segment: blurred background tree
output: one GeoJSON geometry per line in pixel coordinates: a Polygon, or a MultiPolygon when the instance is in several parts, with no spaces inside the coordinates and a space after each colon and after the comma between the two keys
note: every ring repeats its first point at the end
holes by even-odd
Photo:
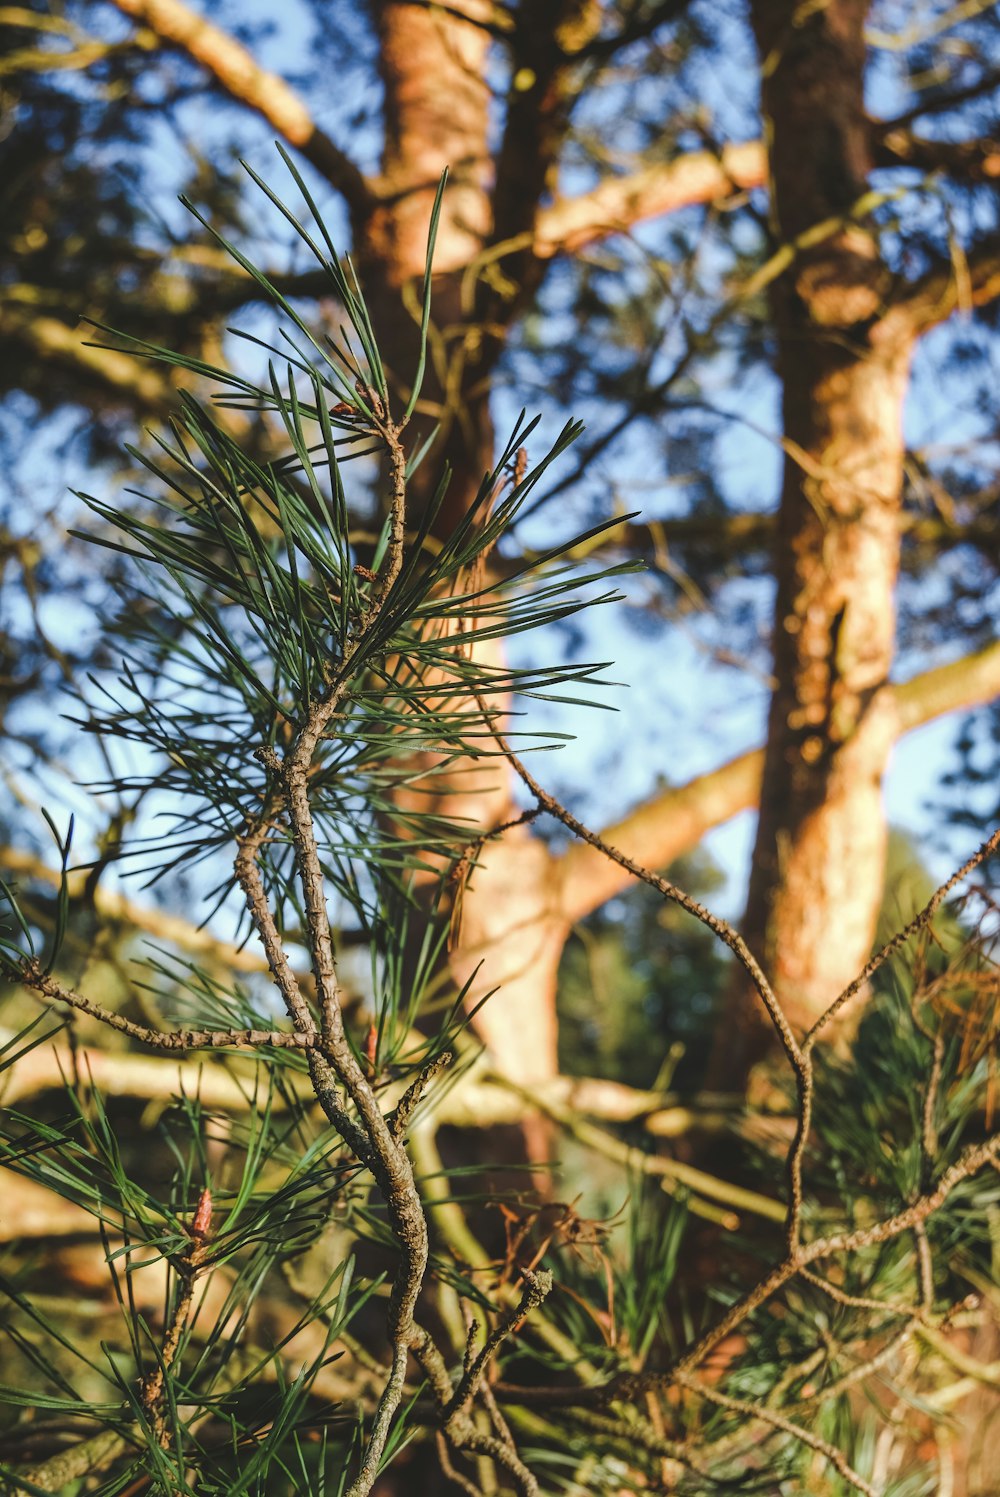
{"type": "MultiPolygon", "coordinates": [[[[310,325],[335,333],[343,315],[281,220],[252,201],[238,158],[267,173],[276,135],[292,153],[359,270],[391,375],[403,390],[415,366],[426,225],[441,168],[450,167],[436,266],[430,366],[416,418],[455,473],[437,533],[453,528],[494,458],[493,434],[523,405],[587,420],[584,444],[545,485],[491,562],[498,574],[614,511],[635,516],[594,549],[646,560],[620,636],[599,654],[635,657],[638,684],[619,729],[589,736],[565,770],[567,789],[633,858],[660,869],[692,856],[712,830],[759,807],[743,925],[797,1027],[804,1027],[863,965],[902,876],[886,891],[887,827],[882,788],[894,745],[928,722],[976,709],[924,780],[952,779],[937,814],[916,818],[955,848],[954,825],[983,827],[993,811],[1000,659],[994,628],[998,560],[996,409],[1000,40],[997,6],[762,0],[722,5],[672,0],[525,0],[260,6],[156,0],[32,3],[0,11],[3,116],[0,164],[0,423],[5,487],[0,514],[0,699],[6,784],[3,863],[54,916],[53,863],[34,811],[79,804],[73,781],[90,776],[59,705],[83,672],[111,665],[93,622],[123,574],[112,552],[101,574],[69,534],[80,516],[67,491],[117,492],[132,480],[118,446],[175,408],[176,377],[93,329],[94,321],[191,357],[256,368],[254,347],[226,332],[232,322],[267,337],[274,323],[257,287],[172,200],[182,190],[210,223],[255,258],[310,325]]],[[[503,989],[476,1017],[495,1070],[527,1086],[558,1081],[560,1068],[648,1088],[664,1082],[738,1095],[768,1043],[760,1008],[709,947],[588,847],[545,841],[521,824],[486,843],[467,890],[451,974],[503,989]]],[[[116,854],[146,831],[143,799],[111,796],[83,823],[77,975],[102,983],[143,933],[224,967],[253,958],[185,918],[196,888],[177,877],[142,895],[116,878],[116,854]]],[[[494,829],[517,819],[513,782],[498,780],[493,797],[449,797],[447,809],[494,829]]],[[[273,454],[277,435],[263,412],[228,417],[250,451],[273,454]]],[[[379,527],[380,474],[368,468],[357,520],[379,527]]],[[[712,886],[709,859],[683,871],[712,886]]]]}
{"type": "MultiPolygon", "coordinates": [[[[617,788],[595,814],[616,816],[616,839],[644,862],[661,867],[742,810],[761,804],[744,927],[798,1018],[805,1019],[859,967],[871,945],[884,876],[883,776],[896,739],[933,718],[995,699],[1000,669],[990,621],[997,552],[993,341],[1000,266],[996,256],[996,11],[836,4],[801,17],[793,5],[710,6],[659,0],[626,3],[293,5],[281,13],[157,0],[49,7],[37,3],[4,11],[3,437],[6,448],[4,698],[19,773],[56,748],[46,704],[55,681],[86,664],[95,581],[79,574],[64,493],[92,463],[115,483],[114,442],[170,408],[172,379],[133,355],[98,353],[88,318],[192,355],[245,357],[224,331],[235,310],[259,303],[259,291],[168,199],[181,188],[212,224],[262,256],[283,291],[322,327],[339,317],[279,222],[248,205],[234,158],[263,163],[276,133],[293,151],[353,253],[394,375],[414,368],[424,228],[440,168],[451,168],[439,240],[431,367],[419,410],[455,474],[440,529],[453,525],[492,459],[492,422],[528,401],[584,412],[591,436],[575,467],[550,483],[512,541],[528,551],[613,508],[642,511],[617,539],[651,564],[632,611],[653,667],[676,638],[685,670],[638,707],[650,745],[650,778],[668,773],[676,789],[617,788]],[[694,700],[677,724],[698,779],[679,786],[656,714],[694,700]],[[48,602],[76,593],[80,627],[59,629],[48,602]],[[705,736],[706,713],[727,701],[738,708],[705,736]],[[763,760],[717,756],[750,748],[762,732],[763,760]]],[[[493,843],[465,903],[467,961],[517,925],[522,956],[505,960],[506,1021],[481,1020],[499,1065],[556,1071],[555,973],[569,927],[624,886],[614,870],[549,857],[521,827],[493,843]]],[[[734,990],[730,1020],[747,1033],[713,1062],[717,1083],[738,1086],[764,1035],[756,1005],[734,990]]],[[[497,826],[510,819],[510,787],[498,786],[495,801],[470,813],[497,826]]],[[[272,442],[266,421],[241,416],[245,441],[272,442]]]]}

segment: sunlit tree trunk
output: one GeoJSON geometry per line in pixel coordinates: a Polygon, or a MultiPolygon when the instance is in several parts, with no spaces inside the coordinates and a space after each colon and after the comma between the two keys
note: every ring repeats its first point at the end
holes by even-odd
{"type": "MultiPolygon", "coordinates": [[[[435,482],[445,460],[453,470],[448,495],[434,528],[447,535],[466,513],[495,457],[488,374],[500,344],[479,317],[486,300],[475,269],[493,228],[493,162],[489,138],[488,31],[477,23],[489,18],[490,6],[479,0],[466,0],[443,9],[390,2],[377,7],[381,75],[384,87],[385,147],[376,208],[354,229],[378,340],[400,388],[406,389],[417,363],[419,300],[433,199],[443,168],[449,171],[434,260],[432,340],[417,422],[425,431],[439,421],[441,434],[423,469],[435,482]]],[[[500,991],[477,1013],[476,1026],[495,1063],[523,1083],[557,1072],[555,993],[558,961],[568,926],[550,913],[554,890],[548,850],[520,827],[486,843],[468,880],[451,968],[457,985],[470,982],[469,1007],[494,988],[500,991]]],[[[411,801],[468,825],[470,840],[512,819],[512,783],[508,767],[495,758],[481,768],[461,761],[447,777],[436,774],[407,792],[411,801]]],[[[422,500],[419,476],[410,490],[416,505],[422,500]]]]}
{"type": "MultiPolygon", "coordinates": [[[[784,470],[775,546],[774,684],[745,928],[795,1025],[808,1025],[856,973],[869,955],[882,893],[886,839],[881,783],[897,728],[892,694],[886,689],[893,658],[904,449],[901,419],[913,339],[908,323],[886,307],[890,281],[863,213],[869,166],[869,130],[863,99],[865,2],[840,0],[805,10],[791,0],[758,0],[752,15],[762,61],[763,109],[768,131],[775,249],[791,254],[771,293],[782,394],[784,470]]],[[[733,1081],[764,1040],[763,1014],[740,992],[737,1018],[747,1041],[742,1051],[728,1040],[719,1068],[733,1081]]]]}
{"type": "MultiPolygon", "coordinates": [[[[469,315],[470,273],[487,240],[492,224],[492,162],[488,136],[490,95],[487,74],[488,31],[480,24],[490,7],[481,0],[465,0],[446,8],[384,2],[375,7],[384,98],[385,142],[375,205],[354,227],[357,252],[379,342],[399,390],[410,389],[417,362],[420,296],[432,207],[442,170],[450,171],[435,247],[431,349],[416,423],[425,431],[441,424],[435,452],[423,469],[436,480],[445,459],[452,468],[452,481],[438,527],[442,534],[465,512],[493,458],[493,437],[487,387],[470,379],[480,335],[469,315]]],[[[418,475],[413,493],[421,493],[418,475]]]]}

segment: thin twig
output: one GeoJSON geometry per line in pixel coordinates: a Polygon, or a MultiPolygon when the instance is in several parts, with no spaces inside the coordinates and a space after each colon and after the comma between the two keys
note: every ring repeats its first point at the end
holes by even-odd
{"type": "Polygon", "coordinates": [[[402,1139],[422,1098],[437,1075],[451,1064],[454,1058],[451,1052],[445,1051],[434,1057],[424,1065],[413,1082],[408,1086],[396,1106],[386,1119],[392,1137],[397,1141],[402,1139]]]}
{"type": "Polygon", "coordinates": [[[628,872],[691,914],[711,931],[731,950],[750,977],[771,1019],[793,1071],[800,1085],[806,1069],[800,1048],[768,980],[743,938],[729,922],[717,916],[675,884],[637,863],[584,825],[556,799],[541,787],[498,732],[496,737],[512,766],[543,809],[564,825],[583,841],[601,852],[628,872]]]}
{"type": "Polygon", "coordinates": [[[821,1400],[831,1400],[850,1390],[886,1364],[898,1350],[912,1338],[918,1322],[916,1317],[897,1329],[883,1346],[832,1382],[819,1388],[812,1394],[804,1395],[798,1402],[804,1406],[821,1400]]]}
{"type": "Polygon", "coordinates": [[[448,1443],[442,1431],[438,1430],[436,1434],[436,1441],[439,1461],[442,1473],[452,1484],[471,1497],[481,1497],[481,1488],[458,1471],[452,1463],[448,1443]]]}
{"type": "Polygon", "coordinates": [[[880,1497],[874,1488],[851,1467],[841,1451],[830,1443],[777,1412],[757,1403],[733,1397],[711,1388],[686,1374],[677,1377],[681,1386],[730,1412],[736,1413],[745,1418],[757,1419],[794,1438],[825,1457],[844,1479],[867,1497],[880,1497]]]}
{"type": "Polygon", "coordinates": [[[662,1372],[623,1373],[596,1391],[600,1401],[651,1387],[667,1387],[693,1372],[710,1353],[780,1289],[817,1261],[839,1254],[859,1251],[892,1240],[926,1221],[940,1209],[955,1188],[982,1168],[1000,1160],[1000,1132],[981,1143],[967,1147],[953,1164],[943,1172],[934,1189],[920,1196],[902,1211],[870,1226],[815,1239],[778,1264],[738,1301],[669,1368],[662,1372]]]}
{"type": "Polygon", "coordinates": [[[175,1266],[181,1288],[168,1323],[156,1367],[142,1383],[141,1403],[157,1444],[165,1449],[170,1442],[170,1429],[163,1410],[166,1388],[166,1378],[176,1358],[190,1315],[196,1280],[207,1253],[212,1212],[212,1197],[207,1188],[201,1194],[191,1227],[191,1241],[175,1266]]]}
{"type": "Polygon", "coordinates": [[[551,1273],[543,1271],[524,1273],[524,1288],[516,1308],[508,1313],[488,1337],[481,1351],[466,1369],[444,1413],[446,1427],[451,1420],[466,1413],[471,1405],[487,1367],[504,1341],[514,1332],[523,1319],[543,1302],[552,1289],[553,1281],[551,1273]]]}
{"type": "Polygon", "coordinates": [[[798,1103],[796,1130],[786,1161],[789,1195],[786,1219],[786,1236],[789,1254],[794,1254],[800,1236],[803,1201],[802,1164],[811,1125],[814,1082],[812,1059],[808,1048],[799,1045],[769,981],[741,935],[729,922],[719,917],[678,886],[628,857],[584,824],[541,787],[490,720],[482,696],[476,693],[481,711],[497,743],[540,807],[572,831],[575,835],[696,918],[719,938],[733,953],[750,978],[770,1018],[795,1078],[798,1103]]]}
{"type": "Polygon", "coordinates": [[[945,899],[968,875],[996,852],[1000,846],[1000,827],[978,850],[938,888],[925,906],[903,929],[898,932],[876,952],[862,970],[815,1022],[805,1036],[802,1048],[807,1053],[812,1049],[821,1032],[867,984],[877,971],[916,934],[927,928],[945,899]]]}
{"type": "MultiPolygon", "coordinates": [[[[402,569],[406,530],[406,454],[401,438],[401,429],[383,414],[377,426],[385,446],[389,461],[389,532],[387,546],[375,589],[362,619],[362,634],[377,617],[402,569]]],[[[362,396],[369,402],[379,399],[366,387],[362,396]]],[[[376,418],[380,417],[379,402],[375,407],[376,418]]]]}
{"type": "Polygon", "coordinates": [[[852,1308],[882,1314],[907,1317],[914,1317],[919,1313],[913,1305],[880,1300],[873,1297],[850,1294],[804,1265],[799,1271],[799,1276],[806,1282],[816,1287],[835,1303],[845,1308],[852,1308]]]}
{"type": "Polygon", "coordinates": [[[66,987],[44,972],[35,960],[28,960],[18,968],[16,980],[22,985],[54,1002],[61,1002],[138,1042],[165,1052],[231,1048],[307,1049],[314,1041],[310,1036],[299,1031],[221,1029],[217,1030],[191,1029],[160,1031],[146,1025],[137,1023],[66,987]]]}
{"type": "MultiPolygon", "coordinates": [[[[273,825],[270,809],[266,809],[238,838],[234,872],[244,894],[251,919],[264,947],[270,973],[280,992],[289,1016],[298,1031],[311,1037],[315,1035],[316,1024],[284,949],[268,899],[258,864],[260,851],[273,825]]],[[[265,750],[258,750],[258,755],[265,764],[269,764],[265,750]]]]}

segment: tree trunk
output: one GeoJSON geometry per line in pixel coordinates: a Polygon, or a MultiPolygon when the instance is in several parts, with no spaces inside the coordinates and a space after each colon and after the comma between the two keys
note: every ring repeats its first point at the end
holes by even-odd
{"type": "Polygon", "coordinates": [[[467,0],[443,9],[390,0],[376,7],[380,69],[384,90],[385,144],[376,207],[353,227],[358,259],[377,337],[397,390],[410,389],[418,360],[420,300],[432,206],[442,171],[449,169],[435,252],[430,349],[419,411],[423,429],[441,422],[435,447],[411,486],[415,501],[420,501],[422,476],[435,483],[445,460],[452,466],[452,483],[436,528],[446,535],[466,511],[494,457],[488,387],[470,378],[480,333],[462,306],[467,267],[481,254],[492,226],[487,57],[490,35],[482,24],[491,7],[482,0],[467,0]]]}
{"type": "MultiPolygon", "coordinates": [[[[462,4],[441,10],[407,3],[382,3],[377,10],[386,125],[383,170],[376,209],[354,227],[365,288],[379,343],[398,389],[407,389],[417,363],[420,294],[432,206],[442,170],[449,169],[434,262],[431,346],[419,411],[424,428],[439,420],[441,433],[409,490],[415,507],[426,498],[420,477],[435,484],[445,461],[452,467],[451,487],[434,529],[446,536],[466,513],[495,457],[488,374],[496,350],[477,320],[471,299],[479,290],[468,269],[487,245],[493,223],[487,68],[488,30],[472,22],[489,18],[490,6],[479,0],[462,0],[462,4]]],[[[549,912],[553,900],[552,859],[545,847],[519,828],[485,843],[464,892],[460,936],[450,964],[457,985],[470,981],[469,1008],[494,988],[501,989],[479,1011],[474,1022],[496,1065],[524,1084],[558,1073],[555,990],[558,962],[568,926],[549,912]]],[[[411,786],[401,800],[468,823],[470,840],[511,819],[513,800],[509,767],[494,758],[483,768],[461,761],[448,773],[411,786]]],[[[498,665],[496,645],[476,647],[498,665]]]]}
{"type": "MultiPolygon", "coordinates": [[[[869,955],[882,893],[886,836],[880,786],[896,731],[892,693],[886,689],[894,653],[894,595],[899,559],[903,456],[902,412],[913,340],[911,328],[883,305],[889,282],[874,236],[857,217],[869,170],[869,133],[863,98],[865,3],[841,0],[803,11],[793,0],[758,0],[752,12],[762,63],[764,113],[769,126],[773,226],[780,246],[794,250],[789,266],[771,287],[781,385],[785,459],[776,541],[773,692],[745,929],[794,1025],[809,1025],[856,973],[869,955]]],[[[741,1049],[729,1035],[714,1080],[732,1084],[768,1041],[763,1014],[742,991],[736,1020],[746,1042],[741,1049]]]]}

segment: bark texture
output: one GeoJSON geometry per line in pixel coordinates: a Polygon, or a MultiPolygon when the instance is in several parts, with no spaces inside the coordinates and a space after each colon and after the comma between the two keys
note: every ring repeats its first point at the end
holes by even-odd
{"type": "MultiPolygon", "coordinates": [[[[384,92],[385,140],[381,174],[371,208],[354,221],[354,234],[362,277],[379,343],[397,389],[407,391],[417,365],[421,290],[432,205],[443,169],[450,171],[436,242],[429,358],[417,420],[424,430],[441,423],[435,451],[422,468],[428,479],[439,475],[443,459],[449,461],[454,475],[438,525],[440,534],[450,530],[468,507],[493,459],[493,435],[486,384],[471,377],[480,336],[465,302],[470,270],[482,252],[492,228],[492,162],[488,137],[490,94],[487,79],[488,32],[482,24],[491,8],[481,0],[464,0],[450,8],[391,2],[376,6],[380,70],[384,92]]],[[[419,502],[422,478],[417,474],[411,491],[419,502]]]]}
{"type": "MultiPolygon", "coordinates": [[[[432,204],[443,168],[450,170],[436,245],[430,358],[418,413],[441,426],[435,448],[409,488],[414,508],[422,503],[421,473],[434,482],[447,461],[452,482],[434,528],[444,536],[464,517],[494,459],[494,434],[489,405],[490,377],[510,322],[542,271],[534,250],[536,214],[555,162],[565,122],[570,49],[587,38],[587,0],[544,0],[519,16],[510,48],[515,61],[503,138],[496,154],[491,143],[487,62],[493,7],[485,0],[465,0],[444,9],[391,0],[377,7],[380,67],[384,91],[385,150],[374,206],[355,219],[355,236],[377,336],[398,388],[405,389],[417,362],[420,291],[432,204]]],[[[495,988],[501,989],[479,1012],[475,1024],[498,1066],[525,1083],[558,1073],[555,995],[558,962],[569,926],[554,914],[548,852],[520,828],[487,842],[465,892],[461,938],[451,966],[459,986],[470,980],[469,1007],[495,988]]],[[[492,760],[485,769],[459,762],[446,778],[435,774],[410,792],[443,816],[469,825],[470,840],[511,820],[512,788],[509,767],[492,760]]]]}
{"type": "MultiPolygon", "coordinates": [[[[807,1026],[852,978],[869,954],[882,892],[886,837],[880,787],[897,729],[894,694],[887,687],[894,649],[894,594],[899,562],[903,457],[902,412],[913,340],[912,324],[887,308],[888,275],[859,209],[868,184],[870,130],[863,101],[866,3],[842,0],[806,10],[786,0],[758,0],[752,12],[762,62],[763,108],[768,125],[773,226],[779,245],[792,248],[790,264],[771,289],[786,443],[775,558],[774,677],[757,833],[745,928],[793,1023],[807,1026]]],[[[745,1063],[764,1038],[763,1015],[743,1000],[738,1013],[750,1056],[727,1043],[728,1068],[745,1063]]]]}

